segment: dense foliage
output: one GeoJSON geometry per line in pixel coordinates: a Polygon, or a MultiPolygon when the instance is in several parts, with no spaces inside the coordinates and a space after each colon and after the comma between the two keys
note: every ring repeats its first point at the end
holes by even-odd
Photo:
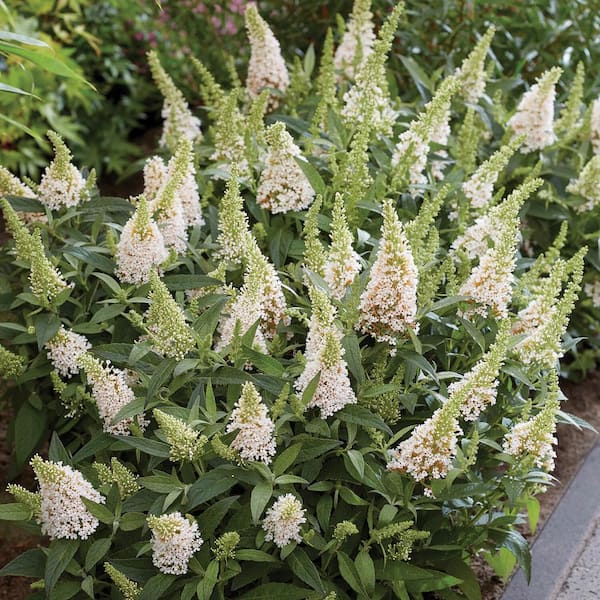
{"type": "Polygon", "coordinates": [[[326,35],[318,66],[312,49],[288,71],[275,36],[253,6],[245,13],[251,46],[245,88],[220,86],[203,63],[193,61],[205,109],[193,112],[154,52],[148,56],[148,67],[164,99],[161,153],[145,162],[143,195],[129,199],[98,197],[93,173],[78,169],[59,135],[49,133],[55,156],[37,184],[0,169],[3,215],[12,240],[2,251],[0,374],[13,381],[15,461],[22,467],[51,431],[48,461],[36,455],[31,461],[40,490],[8,486],[17,502],[0,506],[0,515],[49,536],[48,548],[30,550],[0,572],[40,578],[38,596],[111,598],[118,588],[125,598],[264,598],[283,593],[292,598],[421,598],[434,591],[445,599],[481,597],[469,558],[482,553],[502,575],[517,561],[529,570],[528,546],[513,526],[528,517],[534,528],[539,508],[535,496],[552,478],[556,421],[582,424],[560,409],[559,357],[578,343],[588,351],[574,359],[577,368],[597,351],[598,308],[587,295],[576,311],[576,326],[589,340],[576,340],[565,332],[581,286],[596,286],[597,247],[598,209],[598,118],[583,105],[583,70],[555,120],[555,91],[561,72],[551,65],[521,98],[493,61],[485,65],[494,32],[488,29],[457,71],[427,73],[407,60],[415,91],[409,104],[390,87],[385,68],[403,7],[398,4],[375,36],[368,1],[358,0],[335,53],[332,32],[326,35]]]}

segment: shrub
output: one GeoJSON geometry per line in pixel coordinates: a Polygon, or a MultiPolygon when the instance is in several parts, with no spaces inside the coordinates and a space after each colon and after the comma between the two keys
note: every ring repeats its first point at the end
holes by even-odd
{"type": "Polygon", "coordinates": [[[556,69],[543,74],[510,120],[503,103],[484,94],[502,88],[502,81],[486,83],[485,59],[492,34],[486,35],[455,74],[425,82],[432,98],[425,106],[403,105],[388,87],[385,64],[402,9],[400,3],[369,45],[349,42],[354,81],[336,69],[331,34],[327,38],[311,93],[312,55],[287,76],[275,36],[253,6],[247,10],[251,44],[251,89],[224,90],[201,63],[196,64],[210,122],[202,126],[154,53],[149,58],[153,76],[165,98],[163,144],[168,163],[155,156],[146,163],[144,194],[128,200],[98,197],[57,136],[51,134],[57,153],[38,186],[4,173],[2,210],[13,242],[2,251],[4,324],[0,372],[14,381],[16,460],[23,464],[37,448],[48,424],[52,432],[47,461],[36,455],[31,461],[40,491],[8,486],[17,502],[0,507],[0,518],[22,521],[51,538],[47,547],[29,551],[0,571],[42,578],[45,594],[105,597],[119,590],[127,598],[260,598],[284,593],[296,598],[418,598],[432,590],[446,597],[480,597],[468,559],[485,552],[493,564],[508,551],[529,571],[528,545],[515,528],[526,512],[536,522],[536,494],[552,481],[556,421],[574,422],[561,408],[557,369],[561,343],[583,279],[585,248],[562,257],[566,231],[533,261],[523,251],[520,214],[544,192],[564,197],[534,153],[517,151],[542,146],[542,158],[577,148],[586,130],[571,126],[579,141],[549,140],[537,127],[552,120],[556,69]]]}

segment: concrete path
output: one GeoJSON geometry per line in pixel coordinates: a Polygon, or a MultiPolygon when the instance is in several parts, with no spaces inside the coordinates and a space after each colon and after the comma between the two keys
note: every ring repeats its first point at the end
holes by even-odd
{"type": "Polygon", "coordinates": [[[595,446],[588,455],[579,471],[540,533],[532,548],[532,577],[529,586],[522,571],[518,570],[507,587],[502,600],[598,600],[600,596],[600,441],[595,446]]]}

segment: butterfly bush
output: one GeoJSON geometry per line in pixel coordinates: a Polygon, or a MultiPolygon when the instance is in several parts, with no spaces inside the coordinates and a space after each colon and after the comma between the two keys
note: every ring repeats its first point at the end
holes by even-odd
{"type": "Polygon", "coordinates": [[[462,61],[424,79],[419,68],[409,70],[424,99],[408,102],[385,65],[404,9],[399,3],[379,27],[366,0],[357,0],[346,27],[327,34],[321,57],[286,64],[291,49],[281,47],[255,4],[245,9],[251,55],[246,82],[227,88],[196,58],[199,97],[187,99],[161,64],[161,47],[148,56],[151,72],[164,98],[164,126],[157,150],[144,162],[142,194],[127,198],[101,197],[92,177],[52,133],[56,155],[38,184],[0,169],[1,208],[8,236],[1,252],[0,375],[8,380],[14,408],[15,469],[24,467],[31,455],[38,486],[8,485],[15,502],[0,506],[0,515],[48,537],[0,572],[44,579],[45,594],[62,598],[73,590],[91,597],[191,599],[289,597],[318,599],[417,598],[434,591],[448,597],[477,597],[471,561],[509,551],[528,569],[528,545],[515,528],[542,487],[551,485],[557,423],[571,418],[563,411],[557,373],[576,374],[590,368],[598,355],[597,156],[597,106],[584,106],[585,72],[578,67],[572,86],[551,64],[537,82],[512,80],[487,58],[495,46],[491,27],[462,61]]]}

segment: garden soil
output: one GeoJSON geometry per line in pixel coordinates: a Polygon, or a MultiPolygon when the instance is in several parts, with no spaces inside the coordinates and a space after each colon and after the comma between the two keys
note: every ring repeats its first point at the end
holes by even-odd
{"type": "MultiPolygon", "coordinates": [[[[541,512],[538,532],[554,509],[597,437],[595,433],[588,430],[580,431],[571,426],[560,425],[558,429],[558,444],[555,475],[559,482],[539,498],[541,503],[541,512]]],[[[560,386],[569,400],[563,406],[564,410],[584,419],[600,431],[600,371],[594,371],[583,383],[562,382],[560,386]]],[[[0,523],[0,567],[4,565],[27,549],[36,547],[42,540],[25,533],[18,529],[7,524],[0,523]]],[[[482,560],[475,560],[474,566],[482,584],[483,600],[500,600],[504,587],[503,583],[482,560]]],[[[4,490],[7,478],[10,449],[7,441],[8,425],[11,415],[10,410],[4,406],[0,412],[0,490],[4,490]]],[[[0,600],[21,600],[27,597],[32,580],[18,577],[0,578],[0,600]]],[[[33,482],[31,472],[26,472],[18,481],[24,485],[31,488],[33,482]]],[[[521,531],[530,541],[534,538],[528,530],[521,531]]],[[[0,491],[0,502],[8,501],[6,495],[0,491]]]]}

